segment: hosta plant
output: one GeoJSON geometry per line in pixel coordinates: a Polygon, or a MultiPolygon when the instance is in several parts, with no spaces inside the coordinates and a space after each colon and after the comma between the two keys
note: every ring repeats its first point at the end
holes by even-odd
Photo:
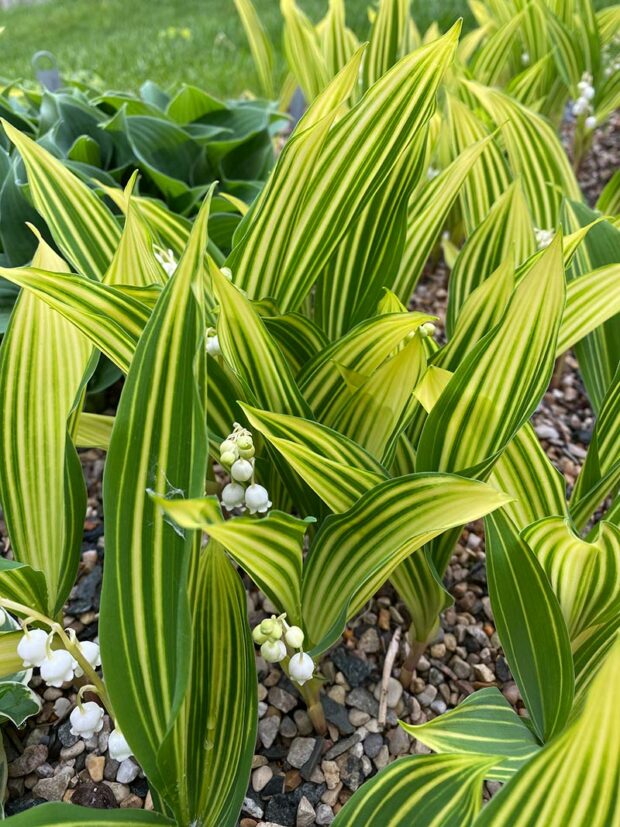
{"type": "MultiPolygon", "coordinates": [[[[369,63],[361,46],[321,88],[287,143],[262,193],[240,219],[227,259],[218,261],[207,241],[212,192],[203,201],[192,229],[136,191],[133,177],[125,188],[92,189],[43,147],[6,122],[3,127],[25,167],[30,196],[54,246],[41,237],[31,266],[0,269],[0,275],[22,288],[0,351],[0,494],[14,558],[0,569],[0,606],[22,622],[26,631],[0,638],[15,672],[32,642],[43,680],[59,682],[84,672],[71,722],[75,732],[96,732],[104,705],[115,722],[115,751],[133,753],[148,776],[156,812],[107,815],[50,804],[14,823],[236,825],[251,766],[256,727],[255,647],[296,681],[317,730],[325,730],[321,698],[321,658],[382,583],[391,579],[412,617],[405,677],[436,630],[439,613],[450,601],[441,579],[463,524],[486,518],[498,628],[531,716],[528,747],[542,755],[586,716],[607,670],[591,686],[592,700],[573,707],[572,633],[590,640],[581,657],[591,657],[604,625],[606,645],[615,632],[614,595],[604,591],[600,565],[575,597],[554,552],[575,541],[603,500],[618,489],[616,386],[607,379],[613,358],[604,325],[619,311],[617,229],[601,215],[585,213],[573,174],[554,132],[527,132],[528,115],[506,127],[504,108],[495,112],[502,136],[473,114],[470,94],[491,92],[453,87],[460,25],[401,58],[369,63]],[[601,394],[596,436],[568,507],[563,487],[528,422],[552,379],[556,357],[581,344],[580,362],[601,394]],[[106,450],[104,481],[105,563],[100,625],[101,660],[62,629],[61,610],[75,578],[86,496],[76,449],[86,445],[106,450]],[[448,225],[454,234],[443,242],[451,267],[446,345],[435,340],[437,318],[415,309],[415,284],[448,225]],[[84,409],[84,389],[102,353],[126,376],[115,416],[95,416],[84,409]],[[250,630],[240,568],[269,599],[277,611],[250,630]],[[539,596],[533,616],[542,647],[531,649],[531,621],[515,594],[539,596]],[[433,153],[446,146],[452,154],[439,176],[427,175],[433,153]],[[540,682],[536,668],[549,653],[553,680],[540,682]],[[542,520],[560,539],[531,535],[542,520]],[[521,574],[509,566],[513,547],[523,554],[521,574]],[[104,193],[125,216],[121,230],[104,193]],[[588,590],[594,582],[606,593],[594,600],[588,590]],[[612,246],[600,259],[602,232],[612,246]]],[[[455,824],[476,810],[481,779],[511,754],[460,749],[423,766],[438,783],[450,775],[455,824]]],[[[605,527],[584,545],[607,549],[611,530],[605,527]]],[[[619,509],[613,500],[606,522],[615,527],[619,509]]],[[[421,824],[438,818],[430,799],[421,824]]]]}

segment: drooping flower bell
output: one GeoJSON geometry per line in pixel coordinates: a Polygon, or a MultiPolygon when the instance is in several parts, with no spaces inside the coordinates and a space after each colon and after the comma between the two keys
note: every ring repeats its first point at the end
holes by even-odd
{"type": "Polygon", "coordinates": [[[292,656],[289,662],[288,668],[290,677],[300,685],[302,685],[312,678],[314,673],[314,663],[311,657],[307,653],[299,652],[292,656]]]}
{"type": "Polygon", "coordinates": [[[287,654],[286,645],[280,640],[266,640],[261,646],[261,655],[267,662],[274,663],[279,662],[285,658],[287,654]]]}
{"type": "Polygon", "coordinates": [[[232,464],[230,473],[234,481],[241,482],[246,482],[250,480],[254,472],[254,465],[248,460],[241,458],[238,459],[232,464]]]}
{"type": "Polygon", "coordinates": [[[108,752],[110,757],[115,760],[121,762],[127,759],[133,754],[122,732],[117,728],[110,733],[108,743],[108,752]]]}
{"type": "Polygon", "coordinates": [[[40,666],[40,671],[41,677],[48,686],[59,688],[66,682],[73,679],[76,662],[67,650],[54,650],[49,652],[40,666]]]}
{"type": "Polygon", "coordinates": [[[103,726],[103,720],[104,710],[95,702],[92,701],[77,705],[70,715],[70,721],[71,725],[70,730],[71,734],[87,740],[97,733],[100,732],[103,726]]]}
{"type": "MultiPolygon", "coordinates": [[[[79,647],[82,654],[85,659],[94,670],[101,665],[100,649],[99,645],[91,641],[79,642],[79,647]]],[[[76,677],[81,677],[84,673],[81,667],[77,664],[74,671],[76,677]]]]}
{"type": "Polygon", "coordinates": [[[287,645],[294,649],[300,649],[303,647],[304,639],[304,632],[299,626],[290,626],[285,633],[285,640],[287,645]]]}
{"type": "Polygon", "coordinates": [[[267,490],[262,486],[256,483],[249,486],[245,491],[245,504],[248,508],[251,514],[257,513],[266,513],[272,504],[269,498],[267,490]]]}
{"type": "Polygon", "coordinates": [[[44,662],[48,655],[47,647],[48,637],[48,633],[40,629],[33,629],[24,631],[24,635],[19,642],[17,648],[17,654],[22,660],[25,668],[38,667],[44,662]]]}
{"type": "Polygon", "coordinates": [[[214,357],[221,355],[221,351],[218,337],[216,332],[214,328],[209,328],[207,332],[206,347],[206,353],[214,357]]]}
{"type": "Polygon", "coordinates": [[[239,483],[231,482],[224,487],[221,495],[223,507],[228,511],[232,511],[236,508],[243,508],[245,501],[245,489],[239,483]]]}

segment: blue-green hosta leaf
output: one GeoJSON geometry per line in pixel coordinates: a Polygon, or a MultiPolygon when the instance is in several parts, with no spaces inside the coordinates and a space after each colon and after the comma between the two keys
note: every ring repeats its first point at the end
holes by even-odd
{"type": "Polygon", "coordinates": [[[329,647],[341,632],[345,621],[355,613],[403,560],[431,539],[452,527],[464,524],[497,508],[507,501],[507,497],[486,484],[451,475],[437,474],[418,474],[385,481],[371,489],[346,512],[328,517],[323,523],[313,542],[304,571],[302,590],[302,607],[305,624],[310,640],[321,651],[329,647]]]}
{"type": "Polygon", "coordinates": [[[159,507],[149,498],[149,488],[162,497],[177,489],[189,498],[203,495],[207,462],[207,446],[204,403],[206,376],[204,340],[203,264],[209,203],[207,199],[194,225],[189,243],[173,277],[169,280],[141,336],[121,396],[107,458],[104,492],[108,554],[102,596],[102,611],[109,621],[99,630],[106,681],[118,723],[156,790],[168,793],[168,804],[183,820],[195,791],[187,791],[183,754],[166,738],[180,710],[190,675],[190,606],[187,587],[188,575],[200,552],[201,532],[191,530],[180,535],[165,519],[159,507]]]}
{"type": "Polygon", "coordinates": [[[620,755],[617,748],[620,737],[620,713],[614,688],[620,679],[620,641],[616,640],[589,689],[583,710],[575,721],[541,750],[488,804],[476,821],[476,827],[565,827],[609,827],[617,822],[620,815],[620,802],[616,780],[620,774],[620,755]]]}
{"type": "Polygon", "coordinates": [[[478,691],[465,698],[457,707],[423,724],[415,726],[400,723],[406,732],[438,753],[474,754],[506,757],[489,770],[486,777],[505,782],[538,751],[540,745],[528,726],[515,711],[497,688],[489,687],[478,691]]]}
{"type": "Polygon", "coordinates": [[[557,517],[551,517],[533,524],[524,530],[522,536],[537,557],[547,575],[561,606],[571,640],[575,639],[586,630],[620,614],[620,528],[603,521],[597,525],[595,536],[589,541],[582,540],[572,529],[568,521],[557,517]]]}
{"type": "Polygon", "coordinates": [[[512,673],[518,686],[538,737],[544,742],[561,732],[567,721],[573,700],[574,686],[574,672],[569,635],[559,602],[540,563],[508,517],[499,511],[485,518],[485,529],[487,541],[487,564],[490,598],[497,630],[512,673]]]}
{"type": "Polygon", "coordinates": [[[398,759],[361,787],[338,814],[333,823],[334,827],[383,827],[388,824],[392,827],[436,827],[471,827],[480,809],[482,784],[492,761],[486,756],[452,755],[412,756],[398,759]]]}

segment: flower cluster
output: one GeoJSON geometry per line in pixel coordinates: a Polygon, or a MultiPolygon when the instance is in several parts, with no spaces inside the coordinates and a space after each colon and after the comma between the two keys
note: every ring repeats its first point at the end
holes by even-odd
{"type": "Polygon", "coordinates": [[[206,348],[207,353],[213,357],[221,355],[221,351],[217,334],[214,328],[210,327],[207,331],[206,348]]]}
{"type": "Polygon", "coordinates": [[[418,328],[418,332],[421,338],[426,338],[430,336],[432,337],[436,330],[436,326],[432,322],[428,322],[423,324],[418,328]]]}
{"type": "Polygon", "coordinates": [[[539,249],[547,248],[553,239],[555,232],[553,229],[543,229],[534,227],[534,232],[538,248],[539,249]]]}
{"type": "Polygon", "coordinates": [[[153,247],[155,257],[161,265],[169,278],[173,275],[177,267],[177,263],[173,251],[169,249],[165,250],[159,247],[153,247]]]}
{"type": "Polygon", "coordinates": [[[233,432],[220,444],[220,463],[230,474],[231,482],[224,487],[221,497],[223,507],[228,511],[247,508],[251,514],[257,513],[266,513],[272,504],[265,488],[254,481],[254,458],[255,450],[251,432],[234,422],[233,432]]]}
{"type": "Polygon", "coordinates": [[[582,75],[581,81],[577,84],[580,95],[573,104],[572,109],[572,113],[575,117],[579,117],[583,115],[587,116],[584,122],[586,129],[591,130],[596,126],[596,118],[592,113],[593,110],[591,102],[595,96],[595,90],[592,84],[592,76],[587,72],[582,75]]]}
{"type": "Polygon", "coordinates": [[[274,615],[264,620],[253,629],[252,635],[256,644],[260,646],[261,654],[266,661],[273,663],[282,661],[289,656],[289,650],[298,650],[290,658],[288,665],[289,676],[301,686],[313,677],[314,669],[314,662],[308,654],[303,652],[304,634],[303,630],[297,626],[290,626],[286,621],[286,613],[278,617],[274,615]]]}
{"type": "MultiPolygon", "coordinates": [[[[25,626],[23,636],[17,645],[17,653],[22,660],[25,668],[39,667],[41,677],[48,686],[58,688],[75,677],[81,677],[84,673],[75,658],[65,649],[52,649],[52,644],[54,637],[54,630],[48,633],[41,629],[29,629],[25,626]]],[[[74,643],[79,649],[80,653],[92,668],[96,669],[101,663],[99,646],[92,641],[79,642],[74,643]]]]}

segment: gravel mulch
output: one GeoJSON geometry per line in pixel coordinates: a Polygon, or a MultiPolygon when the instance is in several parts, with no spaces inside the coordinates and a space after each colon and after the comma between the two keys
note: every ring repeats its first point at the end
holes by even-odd
{"type": "MultiPolygon", "coordinates": [[[[404,688],[398,677],[406,654],[407,611],[392,588],[387,584],[346,631],[342,641],[321,663],[320,670],[325,679],[324,706],[329,728],[325,737],[317,737],[297,691],[277,666],[267,665],[257,653],[259,713],[258,735],[251,778],[240,820],[241,827],[306,827],[330,824],[337,812],[364,781],[401,755],[430,752],[425,746],[408,736],[397,724],[398,719],[418,725],[453,707],[480,687],[497,686],[520,715],[524,706],[500,648],[487,591],[482,524],[473,524],[462,535],[444,580],[455,601],[454,606],[443,613],[439,633],[419,662],[411,684],[404,688]],[[384,726],[378,720],[382,669],[387,650],[395,635],[402,635],[387,688],[387,716],[384,726]]],[[[60,689],[47,688],[35,678],[32,684],[43,700],[41,713],[19,730],[5,724],[3,730],[9,774],[6,814],[11,815],[48,800],[66,800],[103,808],[153,808],[147,782],[138,764],[131,758],[119,763],[108,757],[107,746],[110,724],[106,716],[102,732],[85,742],[70,734],[68,716],[75,702],[76,686],[60,689]]],[[[587,451],[594,419],[573,358],[569,353],[554,388],[548,391],[534,416],[533,424],[548,454],[572,486],[587,451]]],[[[73,627],[81,640],[96,640],[104,545],[101,496],[102,454],[89,450],[81,455],[90,493],[79,578],[66,607],[65,625],[73,627]]],[[[591,204],[620,158],[620,118],[616,116],[607,127],[596,132],[594,148],[583,163],[580,178],[591,204]]],[[[415,307],[440,316],[438,333],[441,337],[447,294],[447,271],[441,261],[426,272],[416,291],[415,307]]],[[[249,587],[248,606],[252,626],[276,610],[260,593],[249,587]]],[[[486,795],[492,795],[499,785],[494,782],[486,784],[486,795]]],[[[5,551],[8,546],[4,524],[0,522],[5,551]]]]}

